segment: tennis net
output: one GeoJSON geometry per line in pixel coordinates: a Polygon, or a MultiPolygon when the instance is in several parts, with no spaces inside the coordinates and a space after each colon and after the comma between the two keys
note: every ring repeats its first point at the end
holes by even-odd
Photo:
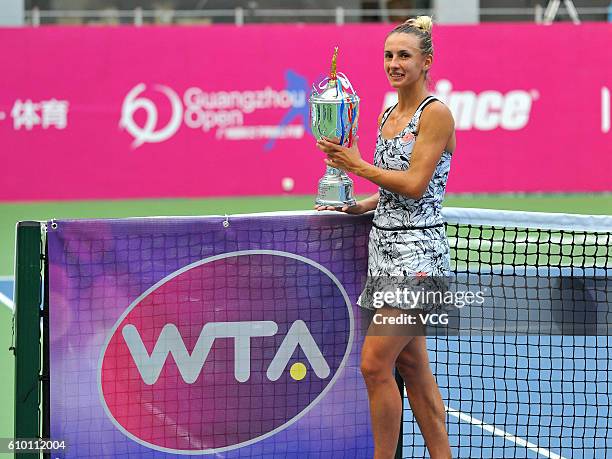
{"type": "MultiPolygon", "coordinates": [[[[447,425],[454,458],[598,458],[612,455],[611,427],[612,359],[609,306],[612,299],[612,284],[608,281],[612,267],[612,221],[610,217],[462,209],[446,209],[447,231],[452,253],[452,269],[455,274],[493,275],[503,283],[510,283],[514,288],[502,290],[495,304],[507,307],[508,296],[516,296],[519,281],[528,313],[553,306],[553,313],[547,320],[537,314],[537,322],[550,321],[542,334],[526,333],[514,324],[504,320],[502,330],[462,329],[457,336],[427,337],[431,363],[447,409],[447,425]],[[529,289],[529,280],[546,283],[529,289]],[[559,307],[555,316],[555,302],[559,307]]],[[[418,426],[407,403],[404,412],[402,441],[404,458],[428,457],[418,426]]]]}
{"type": "MultiPolygon", "coordinates": [[[[67,441],[72,448],[60,457],[141,457],[178,457],[196,454],[232,458],[372,458],[367,395],[359,367],[363,331],[359,326],[360,309],[354,305],[365,280],[371,217],[310,211],[225,216],[99,220],[55,220],[47,226],[50,336],[50,435],[67,441]]],[[[451,446],[455,458],[590,458],[611,456],[611,342],[605,308],[610,303],[607,282],[611,267],[612,218],[446,208],[447,233],[452,250],[452,267],[456,275],[496,275],[495,279],[543,279],[551,282],[535,290],[545,296],[528,297],[534,289],[522,287],[525,297],[514,306],[539,311],[538,322],[550,325],[545,333],[524,332],[519,321],[503,321],[504,329],[461,328],[455,336],[428,336],[429,357],[445,403],[451,446]],[[596,324],[577,331],[574,310],[550,316],[541,315],[543,303],[575,304],[581,302],[581,319],[595,311],[596,324]],[[558,282],[566,277],[576,283],[567,286],[558,282]]],[[[406,403],[398,457],[428,457],[423,439],[406,403]]],[[[506,299],[503,288],[496,298],[506,299]]]]}

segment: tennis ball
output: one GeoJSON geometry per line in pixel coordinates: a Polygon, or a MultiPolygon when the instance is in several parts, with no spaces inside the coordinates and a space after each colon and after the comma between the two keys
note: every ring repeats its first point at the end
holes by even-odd
{"type": "Polygon", "coordinates": [[[303,363],[299,362],[297,362],[292,365],[290,369],[290,374],[293,379],[297,381],[302,380],[306,375],[306,371],[307,373],[306,367],[303,363]]]}
{"type": "Polygon", "coordinates": [[[294,187],[294,179],[290,177],[284,177],[282,180],[281,184],[283,191],[288,192],[292,191],[294,187]]]}

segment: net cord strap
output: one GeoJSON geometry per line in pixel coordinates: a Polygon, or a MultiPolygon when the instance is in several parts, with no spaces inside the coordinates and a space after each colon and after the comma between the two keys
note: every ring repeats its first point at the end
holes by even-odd
{"type": "MultiPolygon", "coordinates": [[[[511,211],[506,210],[448,207],[441,210],[445,221],[450,224],[473,225],[533,229],[544,229],[593,232],[600,233],[612,232],[612,216],[604,215],[583,215],[577,214],[511,211]]],[[[328,215],[332,213],[338,215],[342,215],[346,218],[354,218],[354,216],[333,211],[314,211],[278,211],[255,213],[212,215],[201,216],[204,218],[222,218],[229,221],[233,218],[271,217],[328,215]]],[[[191,219],[195,216],[157,216],[155,217],[134,217],[121,220],[138,220],[156,218],[191,219]]]]}

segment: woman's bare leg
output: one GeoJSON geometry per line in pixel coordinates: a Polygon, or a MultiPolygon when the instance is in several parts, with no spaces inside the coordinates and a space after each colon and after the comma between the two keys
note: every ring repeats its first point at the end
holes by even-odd
{"type": "Polygon", "coordinates": [[[418,336],[411,340],[400,353],[396,361],[396,365],[405,383],[408,397],[413,414],[418,424],[425,441],[427,448],[432,459],[447,459],[452,457],[446,426],[445,407],[437,384],[430,368],[425,336],[418,336]]]}
{"type": "MultiPolygon", "coordinates": [[[[377,327],[373,322],[369,329],[363,345],[361,357],[361,371],[364,378],[368,393],[372,428],[375,446],[374,459],[394,459],[399,436],[402,409],[401,396],[393,372],[399,354],[413,338],[412,336],[389,336],[394,329],[387,327],[377,327]]],[[[401,311],[390,308],[382,308],[375,313],[385,316],[394,316],[399,315],[401,311]]]]}

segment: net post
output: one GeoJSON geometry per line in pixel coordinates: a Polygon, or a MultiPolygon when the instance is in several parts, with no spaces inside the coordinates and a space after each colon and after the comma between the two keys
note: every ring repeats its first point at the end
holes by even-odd
{"type": "MultiPolygon", "coordinates": [[[[42,227],[40,222],[30,221],[22,221],[17,224],[16,233],[15,280],[15,345],[13,349],[15,356],[15,438],[40,438],[39,402],[40,392],[40,371],[41,355],[40,342],[41,294],[42,274],[41,265],[44,257],[42,241],[42,227]]],[[[38,454],[15,454],[17,459],[38,458],[38,454]]]]}
{"type": "Polygon", "coordinates": [[[401,404],[402,408],[401,413],[400,425],[398,442],[394,459],[402,459],[403,449],[403,431],[404,409],[404,381],[396,367],[394,373],[396,383],[398,387],[400,394],[401,404]]]}
{"type": "MultiPolygon", "coordinates": [[[[47,256],[48,252],[48,243],[45,232],[42,237],[43,240],[44,253],[41,257],[43,261],[43,287],[42,312],[42,365],[41,370],[42,398],[42,420],[41,425],[43,438],[51,438],[50,429],[50,345],[49,341],[50,337],[49,306],[49,261],[47,256]]],[[[43,457],[46,459],[50,459],[51,455],[47,453],[43,457]]]]}

